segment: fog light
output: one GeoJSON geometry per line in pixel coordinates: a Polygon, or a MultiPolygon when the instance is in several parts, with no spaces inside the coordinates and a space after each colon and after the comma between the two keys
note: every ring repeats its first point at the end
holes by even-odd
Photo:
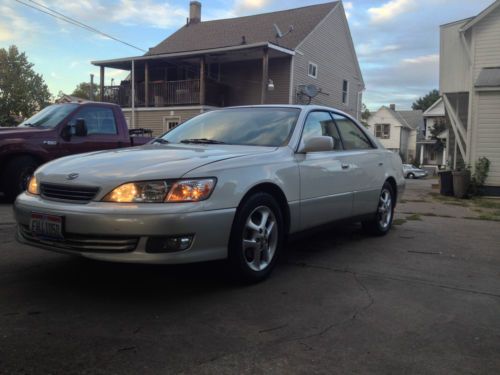
{"type": "Polygon", "coordinates": [[[181,235],[183,236],[161,237],[150,237],[147,242],[146,251],[150,253],[161,253],[176,252],[186,250],[190,247],[193,241],[194,235],[181,235]]]}

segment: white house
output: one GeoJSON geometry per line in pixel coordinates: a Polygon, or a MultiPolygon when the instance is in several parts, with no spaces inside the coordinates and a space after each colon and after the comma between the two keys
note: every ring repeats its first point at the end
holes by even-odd
{"type": "Polygon", "coordinates": [[[389,107],[383,106],[376,112],[372,114],[367,121],[368,128],[380,141],[387,149],[400,154],[404,162],[412,163],[416,161],[417,138],[420,138],[420,134],[423,127],[423,118],[421,110],[412,110],[398,111],[392,103],[389,107]]]}
{"type": "Polygon", "coordinates": [[[440,39],[440,89],[445,107],[447,119],[451,129],[449,136],[451,162],[453,167],[469,165],[473,168],[476,161],[481,157],[487,157],[491,162],[489,175],[486,182],[488,194],[500,195],[500,0],[498,0],[477,16],[447,24],[441,26],[440,39]]]}
{"type": "Polygon", "coordinates": [[[423,133],[421,139],[417,142],[417,146],[419,163],[421,165],[438,168],[447,166],[448,162],[447,146],[448,140],[448,130],[444,130],[434,137],[433,132],[435,126],[445,125],[445,108],[442,98],[439,98],[436,102],[423,113],[424,123],[423,133]]]}

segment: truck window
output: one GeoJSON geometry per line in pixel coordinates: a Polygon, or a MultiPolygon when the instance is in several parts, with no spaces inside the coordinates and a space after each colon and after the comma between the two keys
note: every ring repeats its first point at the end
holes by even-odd
{"type": "Polygon", "coordinates": [[[76,113],[73,120],[80,119],[84,119],[87,127],[88,135],[113,135],[117,134],[117,128],[114,114],[112,109],[100,107],[86,106],[76,113]]]}

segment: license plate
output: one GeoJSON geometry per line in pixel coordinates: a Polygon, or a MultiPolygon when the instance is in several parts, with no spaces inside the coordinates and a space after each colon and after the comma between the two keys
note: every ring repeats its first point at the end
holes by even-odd
{"type": "Polygon", "coordinates": [[[34,236],[41,238],[54,239],[63,239],[63,218],[60,216],[36,213],[32,213],[30,223],[30,230],[34,236]]]}

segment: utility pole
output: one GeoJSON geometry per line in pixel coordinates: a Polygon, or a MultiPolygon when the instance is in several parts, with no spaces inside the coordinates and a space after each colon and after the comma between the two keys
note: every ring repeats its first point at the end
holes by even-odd
{"type": "Polygon", "coordinates": [[[90,74],[90,88],[89,97],[92,102],[94,99],[93,91],[94,83],[94,74],[90,74]]]}

